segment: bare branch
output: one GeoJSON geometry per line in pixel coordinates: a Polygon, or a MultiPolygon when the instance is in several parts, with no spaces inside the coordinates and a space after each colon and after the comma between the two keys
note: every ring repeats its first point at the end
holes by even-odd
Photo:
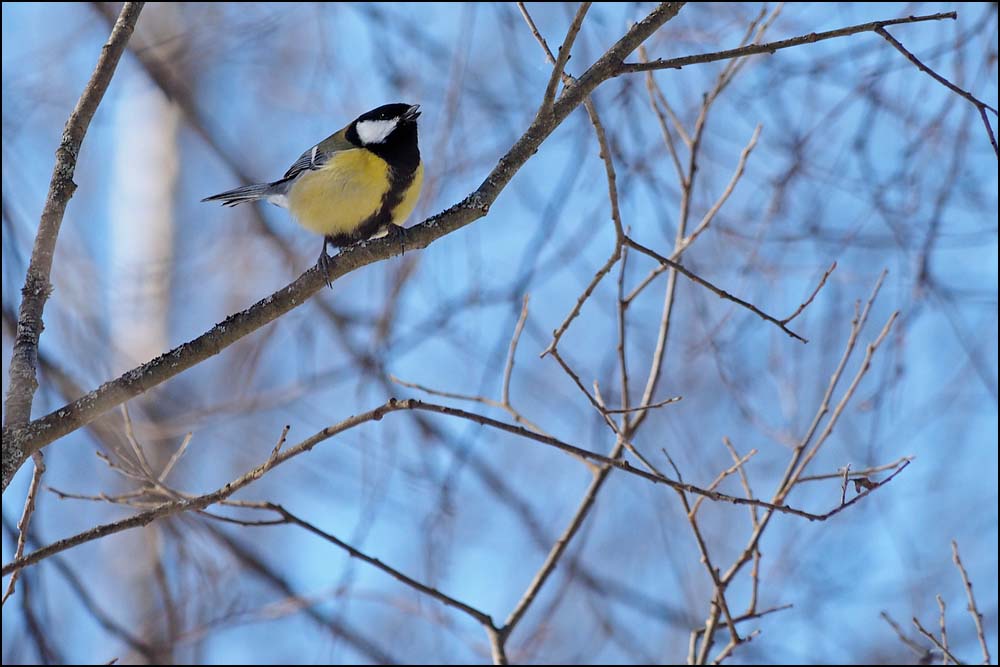
{"type": "Polygon", "coordinates": [[[573,44],[580,29],[585,16],[592,3],[583,1],[578,8],[577,12],[567,32],[566,36],[555,60],[552,73],[544,94],[541,109],[544,112],[552,106],[560,79],[563,77],[565,66],[569,59],[573,44]]]}
{"type": "Polygon", "coordinates": [[[867,32],[873,32],[891,25],[950,19],[957,19],[957,12],[946,12],[937,14],[878,21],[817,33],[761,44],[752,44],[733,49],[710,53],[669,59],[659,59],[643,63],[623,63],[617,73],[622,74],[667,69],[680,69],[686,66],[726,60],[760,54],[773,54],[779,50],[814,43],[825,40],[867,32]]]}
{"type": "Polygon", "coordinates": [[[0,572],[4,576],[40,561],[52,555],[108,535],[149,524],[156,520],[187,511],[199,511],[228,498],[237,491],[259,479],[271,469],[292,458],[310,450],[318,444],[340,433],[367,422],[381,420],[385,415],[402,410],[422,410],[462,418],[535,441],[605,465],[602,474],[613,468],[655,483],[727,503],[760,507],[776,512],[794,515],[813,521],[823,521],[839,513],[888,483],[907,467],[908,462],[883,481],[875,484],[846,503],[822,514],[816,514],[788,506],[752,499],[747,499],[704,489],[632,467],[627,461],[599,454],[521,427],[455,408],[427,403],[413,399],[398,400],[390,399],[387,403],[326,428],[295,446],[287,449],[215,491],[199,496],[164,503],[151,509],[112,523],[100,525],[71,537],[65,538],[5,564],[0,572]]]}
{"type": "Polygon", "coordinates": [[[806,300],[788,317],[781,321],[784,324],[788,324],[800,314],[809,306],[826,283],[828,278],[837,267],[837,263],[835,260],[824,274],[814,290],[806,300]]]}
{"type": "Polygon", "coordinates": [[[679,263],[663,256],[636,242],[630,237],[625,237],[625,243],[629,246],[682,274],[690,280],[710,290],[721,298],[731,301],[754,313],[763,319],[774,324],[791,337],[804,343],[809,341],[786,327],[784,323],[762,311],[752,304],[741,299],[717,287],[711,283],[690,271],[679,263]]]}
{"type": "Polygon", "coordinates": [[[553,339],[545,350],[538,356],[543,357],[555,350],[559,341],[568,329],[573,320],[579,315],[583,305],[603,278],[608,274],[620,258],[621,246],[616,246],[615,250],[604,265],[597,271],[582,293],[569,313],[557,329],[553,331],[553,339]]]}
{"type": "Polygon", "coordinates": [[[654,409],[677,402],[683,399],[681,396],[675,396],[655,403],[632,407],[625,409],[607,409],[603,412],[607,414],[623,414],[647,410],[654,409]]]}
{"type": "MultiPolygon", "coordinates": [[[[797,479],[816,455],[822,445],[833,431],[834,427],[847,404],[850,400],[870,365],[875,352],[887,336],[899,315],[898,311],[891,314],[876,339],[866,346],[865,355],[855,376],[831,414],[830,418],[811,449],[803,458],[793,478],[797,479]]],[[[909,463],[908,460],[900,469],[909,463]]]]}
{"type": "Polygon", "coordinates": [[[503,377],[501,393],[501,404],[510,406],[510,387],[511,379],[515,362],[517,347],[527,319],[528,313],[529,295],[525,294],[522,301],[522,307],[510,342],[507,359],[505,366],[503,377]]]}
{"type": "Polygon", "coordinates": [[[841,491],[841,504],[844,504],[846,501],[846,495],[848,486],[848,482],[850,471],[850,464],[848,464],[843,468],[841,491]]]}
{"type": "Polygon", "coordinates": [[[188,432],[182,440],[180,445],[171,456],[158,477],[158,482],[165,483],[167,478],[173,469],[186,452],[189,445],[193,437],[193,433],[188,432]]]}
{"type": "Polygon", "coordinates": [[[948,664],[947,659],[948,644],[946,624],[946,606],[942,596],[939,594],[935,596],[939,609],[939,626],[941,634],[941,641],[944,654],[942,661],[942,664],[948,664]]]}
{"type": "Polygon", "coordinates": [[[851,329],[842,355],[837,366],[831,376],[826,389],[811,423],[797,445],[792,457],[778,486],[780,494],[787,494],[791,489],[795,471],[802,455],[816,433],[823,419],[829,411],[829,405],[837,386],[856,345],[859,336],[864,327],[875,300],[887,275],[887,271],[883,270],[875,284],[864,308],[858,313],[859,304],[855,305],[855,317],[851,324],[851,329]]]}
{"type": "Polygon", "coordinates": [[[492,619],[489,615],[409,576],[375,558],[368,555],[327,532],[293,514],[278,504],[268,502],[242,506],[269,510],[280,515],[285,523],[296,525],[321,538],[343,550],[351,556],[369,564],[382,571],[415,590],[463,612],[488,628],[495,629],[492,619]]]}
{"type": "MultiPolygon", "coordinates": [[[[896,469],[905,462],[911,461],[916,457],[912,456],[904,456],[890,463],[857,470],[850,473],[850,478],[858,478],[870,476],[872,474],[896,469]]],[[[798,478],[798,483],[841,478],[844,472],[840,471],[838,472],[806,476],[802,476],[798,478]]]]}
{"type": "Polygon", "coordinates": [[[882,37],[905,56],[911,63],[943,85],[968,101],[977,109],[984,123],[988,138],[996,155],[1000,156],[997,143],[993,129],[985,112],[989,110],[997,117],[997,109],[980,100],[967,91],[959,87],[940,75],[925,64],[883,28],[885,26],[880,26],[874,31],[882,37]]]}
{"type": "Polygon", "coordinates": [[[982,615],[978,610],[973,593],[973,589],[972,584],[964,567],[960,558],[957,543],[954,539],[952,542],[953,560],[960,573],[966,592],[969,603],[967,608],[975,624],[977,637],[980,644],[983,656],[983,664],[991,664],[991,659],[982,622],[982,615]]]}
{"type": "Polygon", "coordinates": [[[960,661],[931,633],[924,628],[916,617],[912,617],[912,621],[919,632],[929,640],[940,650],[947,659],[952,661],[955,664],[965,664],[960,661]]]}
{"type": "Polygon", "coordinates": [[[931,651],[906,635],[902,628],[884,610],[880,612],[880,617],[890,626],[902,643],[915,653],[919,658],[922,664],[929,664],[932,657],[931,651]]]}
{"type": "Polygon", "coordinates": [[[674,254],[675,258],[695,241],[699,235],[707,229],[719,211],[731,195],[744,172],[747,160],[756,145],[759,138],[762,126],[758,124],[747,144],[741,152],[735,171],[725,189],[692,232],[683,239],[679,247],[675,249],[674,254]]]}
{"type": "Polygon", "coordinates": [[[140,2],[127,2],[122,7],[108,40],[102,49],[94,70],[65,126],[56,157],[47,197],[41,216],[24,284],[9,372],[10,380],[7,396],[3,443],[3,490],[8,486],[10,476],[37,447],[29,448],[8,438],[7,429],[22,426],[29,422],[34,394],[37,388],[36,370],[39,340],[43,327],[42,313],[51,291],[50,278],[56,243],[66,208],[76,189],[73,179],[80,149],[92,119],[108,87],[144,4],[140,2]]]}
{"type": "MultiPolygon", "coordinates": [[[[15,560],[23,557],[25,547],[28,540],[28,531],[32,515],[34,511],[41,478],[45,471],[45,466],[42,452],[36,452],[33,456],[34,468],[21,517],[17,524],[17,543],[14,556],[15,560]]],[[[16,583],[21,571],[15,571],[11,576],[1,601],[0,605],[5,604],[15,591],[16,583]]]]}

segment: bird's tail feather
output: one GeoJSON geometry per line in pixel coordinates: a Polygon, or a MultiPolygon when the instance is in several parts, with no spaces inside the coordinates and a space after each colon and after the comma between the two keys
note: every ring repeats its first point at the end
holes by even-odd
{"type": "Polygon", "coordinates": [[[204,198],[201,202],[216,201],[222,201],[223,205],[228,206],[235,206],[242,203],[264,199],[273,194],[273,184],[265,183],[253,184],[240,187],[204,198]]]}

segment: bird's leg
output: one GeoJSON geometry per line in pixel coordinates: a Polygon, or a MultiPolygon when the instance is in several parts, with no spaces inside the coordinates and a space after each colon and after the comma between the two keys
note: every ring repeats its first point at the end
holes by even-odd
{"type": "Polygon", "coordinates": [[[405,230],[401,227],[395,224],[389,223],[386,228],[386,236],[398,240],[400,247],[400,255],[405,254],[405,230]]]}
{"type": "Polygon", "coordinates": [[[329,271],[331,259],[332,259],[327,252],[327,246],[333,242],[333,238],[329,235],[325,235],[324,238],[323,244],[317,264],[320,271],[327,286],[332,289],[332,283],[329,277],[329,271]]]}

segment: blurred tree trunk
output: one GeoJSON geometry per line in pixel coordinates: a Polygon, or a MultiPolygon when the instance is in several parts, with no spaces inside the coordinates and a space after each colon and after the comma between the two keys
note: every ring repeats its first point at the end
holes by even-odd
{"type": "MultiPolygon", "coordinates": [[[[109,207],[110,280],[108,284],[113,365],[117,373],[152,358],[171,346],[169,332],[175,227],[174,208],[180,161],[178,138],[182,112],[138,67],[122,71],[122,92],[117,101],[114,117],[115,147],[109,207]]],[[[174,661],[172,648],[176,611],[170,601],[169,586],[161,552],[160,527],[150,526],[125,539],[132,541],[121,570],[131,584],[123,589],[132,591],[130,622],[141,637],[158,651],[152,656],[130,655],[126,662],[147,661],[169,664],[174,661]]],[[[173,62],[183,46],[177,8],[169,4],[151,5],[133,37],[133,48],[150,48],[165,62],[173,62]]],[[[168,440],[157,438],[152,426],[163,411],[153,406],[157,393],[132,400],[129,410],[152,470],[161,471],[171,453],[168,440]]]]}

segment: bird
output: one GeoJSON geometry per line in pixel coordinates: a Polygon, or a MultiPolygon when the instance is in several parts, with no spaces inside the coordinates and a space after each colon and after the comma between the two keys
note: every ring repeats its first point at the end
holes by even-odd
{"type": "Polygon", "coordinates": [[[416,205],[422,186],[424,170],[418,144],[417,119],[420,115],[419,105],[392,103],[380,106],[360,115],[345,127],[308,149],[288,168],[283,177],[273,182],[250,184],[204,198],[202,202],[221,201],[226,207],[261,200],[286,208],[301,226],[324,237],[322,249],[317,263],[327,285],[332,287],[329,277],[330,256],[327,252],[328,246],[345,247],[379,236],[401,234],[401,227],[416,205]]]}

